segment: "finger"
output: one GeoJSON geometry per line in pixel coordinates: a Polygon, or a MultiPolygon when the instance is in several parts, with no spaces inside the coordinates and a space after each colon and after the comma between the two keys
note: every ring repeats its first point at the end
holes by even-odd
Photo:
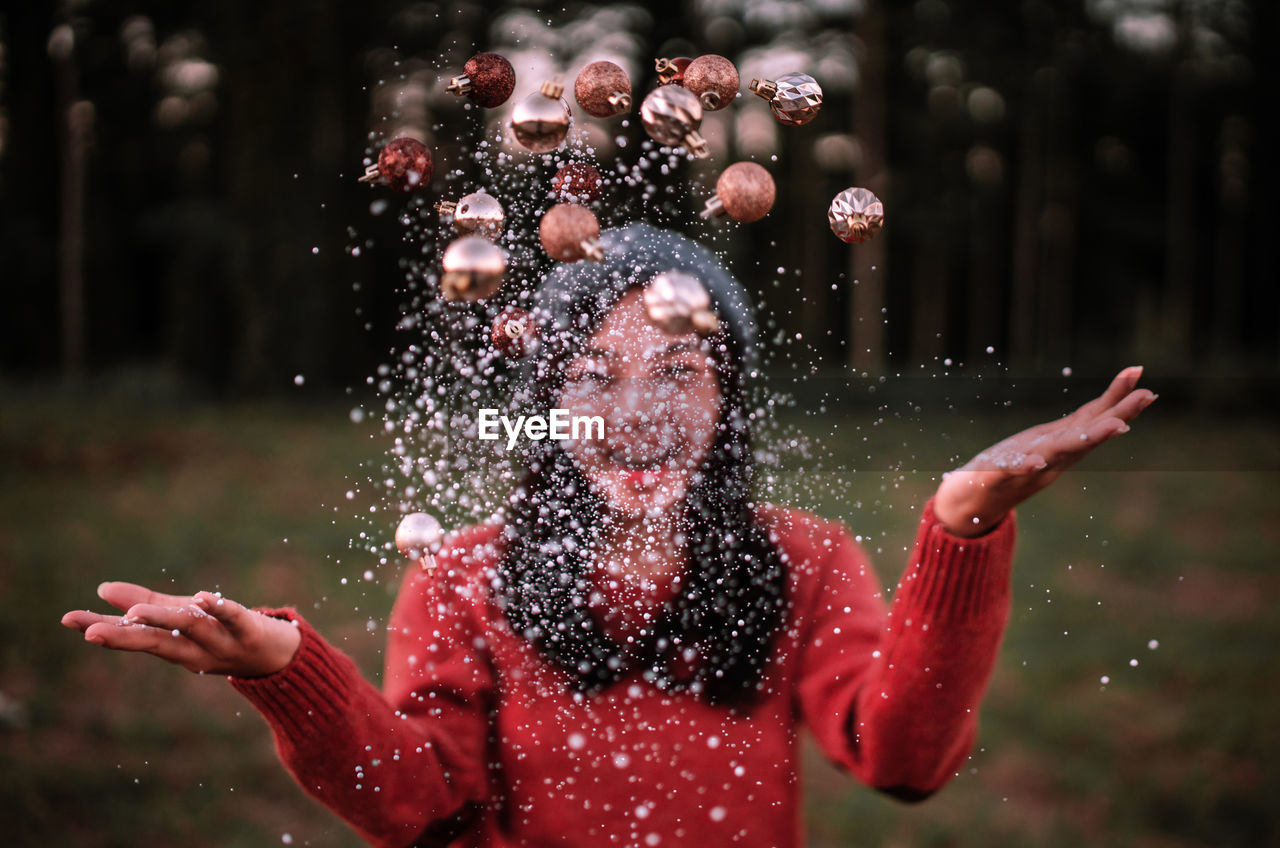
{"type": "Polygon", "coordinates": [[[1102,414],[1107,417],[1114,417],[1126,422],[1132,421],[1159,396],[1146,389],[1139,389],[1131,392],[1123,398],[1115,405],[1102,414]]]}
{"type": "Polygon", "coordinates": [[[1141,376],[1143,366],[1131,366],[1120,371],[1105,391],[1098,397],[1081,406],[1071,417],[1075,419],[1088,419],[1096,417],[1113,407],[1133,390],[1141,376]]]}
{"type": "Polygon", "coordinates": [[[249,617],[257,614],[232,600],[211,592],[199,592],[194,596],[193,600],[196,605],[221,623],[235,636],[242,636],[248,627],[253,623],[249,617]]]}
{"type": "Polygon", "coordinates": [[[85,631],[85,640],[115,650],[147,653],[178,664],[196,664],[205,653],[200,648],[181,634],[175,635],[173,631],[156,628],[134,623],[95,623],[85,631]]]}
{"type": "Polygon", "coordinates": [[[86,610],[77,610],[66,613],[60,621],[63,626],[83,632],[93,624],[104,622],[114,624],[120,622],[120,617],[106,615],[86,610]]]}
{"type": "Polygon", "coordinates": [[[119,609],[126,610],[136,604],[143,603],[172,606],[180,606],[191,602],[191,596],[177,596],[156,592],[140,585],[126,582],[113,581],[100,584],[97,591],[99,597],[119,609]]]}
{"type": "Polygon", "coordinates": [[[1059,469],[1063,469],[1074,464],[1102,443],[1128,431],[1128,423],[1117,417],[1107,416],[1092,420],[1080,428],[1071,428],[1062,432],[1054,442],[1052,453],[1048,456],[1050,464],[1059,469]]]}
{"type": "Polygon", "coordinates": [[[202,631],[207,633],[208,628],[201,628],[201,624],[210,624],[214,623],[209,615],[192,601],[183,606],[164,606],[152,604],[136,604],[127,611],[126,618],[136,623],[182,633],[198,642],[203,640],[198,636],[193,636],[193,632],[202,631]]]}

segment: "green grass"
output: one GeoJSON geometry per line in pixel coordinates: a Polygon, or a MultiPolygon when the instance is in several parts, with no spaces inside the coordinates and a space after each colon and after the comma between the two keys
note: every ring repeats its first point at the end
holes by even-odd
{"type": "MultiPolygon", "coordinates": [[[[369,512],[385,443],[370,426],[349,423],[344,406],[212,405],[103,396],[79,398],[9,391],[0,406],[0,598],[0,811],[12,845],[270,845],[355,846],[360,841],[298,789],[277,762],[265,724],[224,682],[86,645],[56,622],[66,609],[97,606],[94,587],[104,579],[126,579],[183,592],[212,587],[251,603],[294,604],[376,677],[383,635],[366,623],[384,621],[397,575],[364,548],[387,540],[389,517],[369,512]]],[[[1274,422],[1218,421],[1169,414],[1148,416],[1101,461],[1090,460],[1021,509],[1013,615],[984,709],[978,744],[966,771],[926,803],[905,806],[860,787],[809,752],[805,781],[810,839],[813,846],[1156,846],[1277,844],[1280,832],[1270,801],[1280,795],[1279,677],[1275,671],[1280,619],[1273,610],[1280,588],[1274,422]]],[[[786,421],[820,441],[821,463],[789,450],[774,467],[774,498],[842,519],[863,536],[886,585],[896,582],[922,504],[941,469],[1026,421],[989,414],[917,413],[871,425],[852,412],[807,418],[786,410],[786,421]]]]}

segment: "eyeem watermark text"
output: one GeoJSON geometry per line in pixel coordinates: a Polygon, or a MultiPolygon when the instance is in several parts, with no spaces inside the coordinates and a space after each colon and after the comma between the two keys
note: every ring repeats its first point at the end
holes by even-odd
{"type": "Polygon", "coordinates": [[[483,440],[494,440],[500,438],[499,424],[507,434],[507,449],[513,449],[521,433],[527,439],[536,441],[548,438],[555,440],[580,439],[604,439],[604,419],[600,416],[571,416],[568,410],[559,408],[552,409],[549,416],[537,415],[519,415],[513,420],[496,409],[483,408],[479,410],[478,428],[479,438],[483,440]]]}

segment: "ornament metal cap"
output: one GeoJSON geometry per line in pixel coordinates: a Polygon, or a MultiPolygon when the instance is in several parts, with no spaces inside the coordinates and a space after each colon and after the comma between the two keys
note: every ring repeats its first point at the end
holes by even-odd
{"type": "Polygon", "coordinates": [[[463,97],[469,95],[472,89],[472,83],[470,78],[466,74],[452,77],[446,87],[446,91],[458,97],[463,97]]]}

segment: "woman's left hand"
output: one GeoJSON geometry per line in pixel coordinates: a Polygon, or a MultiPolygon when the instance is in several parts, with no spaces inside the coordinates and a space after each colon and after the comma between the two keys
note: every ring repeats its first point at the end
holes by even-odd
{"type": "Polygon", "coordinates": [[[972,537],[983,534],[998,524],[1011,509],[1053,482],[1068,468],[1105,441],[1128,431],[1130,422],[1157,397],[1150,390],[1136,388],[1143,367],[1135,366],[1122,370],[1102,395],[1062,418],[1033,427],[1009,437],[980,453],[961,468],[946,474],[934,497],[934,513],[945,529],[955,535],[972,537]]]}

